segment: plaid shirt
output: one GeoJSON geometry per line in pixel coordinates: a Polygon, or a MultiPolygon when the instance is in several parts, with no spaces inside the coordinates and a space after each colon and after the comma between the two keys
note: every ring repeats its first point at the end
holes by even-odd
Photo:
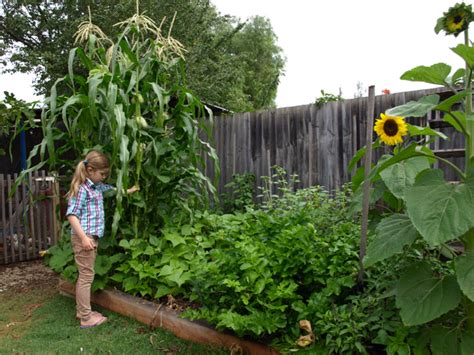
{"type": "MultiPolygon", "coordinates": [[[[104,223],[103,191],[104,192],[114,187],[100,182],[95,184],[88,178],[80,187],[77,196],[69,198],[66,216],[75,215],[80,221],[81,226],[86,235],[95,235],[101,238],[104,234],[104,223]]],[[[70,234],[74,234],[73,229],[70,234]]]]}

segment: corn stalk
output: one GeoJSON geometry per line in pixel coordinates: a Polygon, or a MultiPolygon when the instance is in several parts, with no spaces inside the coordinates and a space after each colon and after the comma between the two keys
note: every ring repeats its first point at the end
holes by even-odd
{"type": "Polygon", "coordinates": [[[100,29],[90,21],[82,24],[76,35],[77,40],[84,45],[72,49],[69,54],[68,75],[54,83],[42,114],[43,140],[31,153],[29,169],[23,175],[46,164],[52,169],[71,175],[73,166],[83,154],[94,147],[105,152],[111,157],[112,181],[117,186],[112,226],[112,235],[118,233],[138,237],[145,237],[156,230],[169,216],[180,215],[185,211],[190,215],[194,207],[207,205],[209,194],[215,194],[215,187],[202,172],[205,165],[204,155],[218,160],[214,150],[208,142],[211,136],[212,113],[185,87],[183,46],[169,35],[162,36],[160,28],[149,18],[139,13],[137,4],[137,13],[128,20],[118,23],[122,30],[115,43],[105,37],[100,29]],[[124,199],[122,191],[135,184],[140,186],[140,192],[124,199]],[[61,81],[69,87],[69,93],[62,95],[57,95],[57,86],[61,81]],[[74,72],[73,65],[78,61],[86,70],[87,76],[74,72]],[[33,166],[32,159],[38,155],[41,163],[33,166]]]}

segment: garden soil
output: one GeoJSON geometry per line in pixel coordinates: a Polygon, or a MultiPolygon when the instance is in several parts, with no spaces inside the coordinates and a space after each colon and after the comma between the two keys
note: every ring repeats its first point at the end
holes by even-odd
{"type": "Polygon", "coordinates": [[[3,337],[18,339],[27,331],[31,324],[33,312],[58,294],[59,278],[57,274],[43,264],[42,260],[20,262],[7,265],[0,265],[0,344],[3,337]]]}
{"type": "Polygon", "coordinates": [[[45,294],[53,294],[58,292],[59,278],[57,274],[43,264],[43,260],[34,260],[5,265],[0,266],[0,295],[5,294],[15,294],[19,296],[20,294],[43,290],[45,294]]]}

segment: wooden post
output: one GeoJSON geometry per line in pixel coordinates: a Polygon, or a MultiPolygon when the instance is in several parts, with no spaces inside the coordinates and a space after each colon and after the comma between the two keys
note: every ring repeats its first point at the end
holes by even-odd
{"type": "Polygon", "coordinates": [[[29,188],[29,192],[28,196],[29,202],[29,240],[30,241],[28,249],[30,249],[32,257],[34,257],[37,255],[36,244],[36,233],[34,219],[35,212],[35,208],[34,195],[36,186],[31,172],[28,174],[29,188]]]}
{"type": "MultiPolygon", "coordinates": [[[[23,245],[22,241],[24,238],[24,233],[22,227],[22,223],[23,207],[20,201],[20,196],[23,186],[19,185],[15,192],[14,196],[15,206],[15,217],[14,219],[16,228],[17,244],[17,254],[19,261],[24,261],[23,254],[23,245]]],[[[18,173],[14,173],[14,181],[17,181],[18,177],[18,173]]]]}
{"type": "Polygon", "coordinates": [[[359,258],[359,271],[358,278],[359,286],[362,286],[365,271],[363,264],[363,260],[366,253],[367,235],[368,217],[370,193],[370,182],[367,178],[371,170],[372,154],[372,135],[374,123],[375,95],[375,88],[372,84],[368,90],[367,122],[366,137],[366,149],[364,167],[363,197],[362,206],[361,235],[359,258]]]}
{"type": "Polygon", "coordinates": [[[59,182],[57,178],[58,177],[54,177],[52,184],[53,195],[52,196],[52,215],[53,221],[52,223],[53,237],[51,241],[51,245],[56,245],[59,240],[61,228],[60,215],[60,193],[59,182]]]}
{"type": "MultiPolygon", "coordinates": [[[[13,217],[13,196],[8,198],[8,220],[10,236],[10,250],[11,254],[10,259],[11,262],[15,262],[16,260],[15,256],[14,241],[13,217]]],[[[7,174],[7,189],[8,195],[9,195],[12,188],[12,183],[11,176],[7,174]]]]}
{"type": "Polygon", "coordinates": [[[22,219],[21,219],[23,227],[23,239],[26,256],[26,260],[30,260],[30,241],[29,218],[29,212],[28,214],[29,206],[29,192],[28,192],[26,180],[23,180],[21,185],[22,189],[22,206],[23,210],[22,215],[22,219]]]}
{"type": "Polygon", "coordinates": [[[3,259],[3,263],[7,263],[8,259],[7,238],[7,231],[6,214],[7,202],[5,196],[5,178],[3,174],[0,174],[0,198],[1,222],[0,226],[1,226],[2,237],[3,259]]]}
{"type": "Polygon", "coordinates": [[[45,192],[46,178],[46,173],[44,170],[40,172],[39,185],[39,191],[41,195],[39,204],[40,206],[39,213],[41,217],[41,223],[42,227],[40,237],[40,250],[44,250],[48,249],[48,244],[47,240],[48,236],[48,202],[45,196],[46,190],[45,192]]]}
{"type": "Polygon", "coordinates": [[[36,229],[35,233],[36,239],[35,249],[35,253],[39,252],[42,248],[41,235],[42,237],[41,227],[42,223],[41,222],[41,210],[39,197],[40,189],[40,184],[38,180],[39,176],[38,170],[33,173],[34,189],[35,194],[34,197],[34,210],[34,219],[35,217],[34,225],[36,229]]]}

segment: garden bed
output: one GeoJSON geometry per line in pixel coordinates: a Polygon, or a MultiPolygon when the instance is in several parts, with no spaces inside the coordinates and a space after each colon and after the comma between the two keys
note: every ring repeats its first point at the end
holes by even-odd
{"type": "MultiPolygon", "coordinates": [[[[149,326],[154,328],[159,327],[170,331],[177,337],[199,343],[219,346],[228,348],[236,353],[243,352],[247,354],[279,354],[278,351],[265,345],[241,339],[233,335],[219,332],[203,322],[191,321],[179,317],[179,312],[165,307],[161,304],[155,303],[132,296],[126,294],[116,290],[107,289],[93,294],[91,298],[92,302],[104,308],[134,319],[149,326]]],[[[59,289],[62,294],[68,296],[74,296],[75,292],[74,285],[64,280],[60,280],[59,289]]]]}

